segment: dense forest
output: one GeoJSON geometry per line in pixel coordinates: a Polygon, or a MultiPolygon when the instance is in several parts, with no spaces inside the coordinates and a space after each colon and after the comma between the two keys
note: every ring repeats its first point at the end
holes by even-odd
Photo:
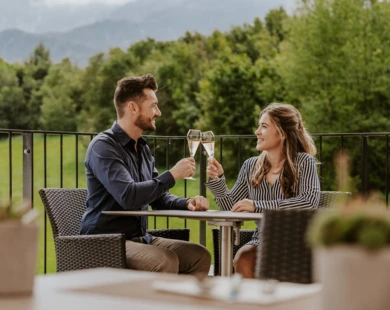
{"type": "MultiPolygon", "coordinates": [[[[99,53],[90,58],[86,68],[80,68],[67,59],[55,64],[51,62],[49,50],[40,43],[24,63],[10,64],[0,58],[0,128],[76,131],[101,131],[110,126],[116,117],[112,99],[117,80],[125,76],[153,73],[159,84],[158,98],[163,117],[158,120],[156,135],[185,135],[189,128],[213,130],[215,134],[253,134],[259,114],[263,107],[272,102],[289,102],[299,109],[310,132],[371,132],[390,131],[390,0],[300,0],[296,11],[290,17],[283,8],[270,10],[263,21],[257,18],[251,23],[232,28],[226,32],[215,31],[209,36],[188,32],[176,41],[157,41],[151,38],[133,44],[126,50],[112,48],[107,54],[99,53]]],[[[374,142],[371,147],[379,152],[382,147],[374,142]]],[[[330,143],[324,146],[330,150],[334,148],[330,143]]]]}

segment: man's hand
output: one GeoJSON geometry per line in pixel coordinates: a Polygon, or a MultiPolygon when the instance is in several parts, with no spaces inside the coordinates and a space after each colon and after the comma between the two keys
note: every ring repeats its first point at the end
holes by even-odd
{"type": "Polygon", "coordinates": [[[183,179],[185,177],[191,177],[195,172],[196,166],[194,158],[190,157],[183,159],[176,163],[176,164],[170,171],[175,180],[183,179]]]}
{"type": "Polygon", "coordinates": [[[224,172],[222,165],[214,158],[209,158],[208,163],[208,165],[206,171],[208,175],[211,179],[215,179],[222,175],[224,172]]]}
{"type": "Polygon", "coordinates": [[[207,211],[209,208],[209,203],[207,199],[205,197],[201,196],[196,196],[188,200],[187,201],[187,206],[188,210],[193,211],[207,211]]]}
{"type": "Polygon", "coordinates": [[[254,212],[255,210],[254,202],[252,200],[246,199],[242,199],[244,200],[239,201],[233,206],[231,211],[234,212],[254,212]]]}

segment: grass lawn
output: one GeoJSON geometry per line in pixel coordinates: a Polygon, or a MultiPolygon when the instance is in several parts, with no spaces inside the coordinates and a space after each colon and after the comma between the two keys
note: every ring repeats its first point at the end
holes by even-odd
{"type": "MultiPolygon", "coordinates": [[[[34,135],[34,155],[33,178],[34,183],[33,196],[33,206],[40,211],[39,226],[40,224],[39,255],[37,273],[44,273],[44,246],[46,238],[46,273],[55,272],[55,254],[51,228],[49,221],[45,219],[44,210],[38,192],[41,187],[62,187],[66,188],[79,187],[86,187],[84,162],[84,157],[89,138],[80,137],[77,142],[78,150],[78,159],[76,159],[76,138],[72,136],[64,136],[61,146],[59,135],[47,136],[46,143],[46,173],[45,169],[44,135],[34,135]],[[79,170],[76,175],[76,166],[79,170]]],[[[9,140],[0,139],[0,200],[8,199],[11,191],[13,200],[17,201],[22,199],[23,173],[23,141],[19,135],[12,138],[11,153],[9,146],[9,140]],[[10,175],[10,165],[12,161],[12,175],[10,175]]],[[[191,229],[190,240],[199,244],[200,221],[191,220],[156,218],[149,218],[149,228],[182,228],[186,226],[191,229]]],[[[189,181],[179,180],[170,192],[176,195],[190,197],[199,194],[199,176],[195,176],[196,181],[189,181]]],[[[212,247],[211,226],[206,225],[206,246],[212,254],[212,247]]],[[[208,190],[206,195],[210,202],[210,209],[218,209],[211,194],[208,190]]],[[[254,229],[255,223],[247,222],[243,228],[254,229]]],[[[162,168],[160,172],[166,170],[162,168]]]]}

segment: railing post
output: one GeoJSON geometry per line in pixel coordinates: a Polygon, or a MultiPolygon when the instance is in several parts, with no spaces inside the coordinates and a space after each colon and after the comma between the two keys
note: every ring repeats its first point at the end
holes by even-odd
{"type": "Polygon", "coordinates": [[[386,155],[385,174],[385,195],[386,205],[388,209],[389,207],[389,171],[388,173],[389,167],[389,135],[386,135],[386,155]]]}
{"type": "Polygon", "coordinates": [[[320,178],[321,186],[322,188],[323,182],[323,162],[322,145],[322,136],[320,136],[319,139],[319,159],[321,164],[319,165],[320,171],[320,178]]]}
{"type": "Polygon", "coordinates": [[[23,199],[31,203],[32,205],[33,197],[33,133],[24,133],[23,136],[23,199]]]}
{"type": "MultiPolygon", "coordinates": [[[[200,144],[200,156],[199,154],[200,160],[200,195],[206,197],[206,188],[205,184],[206,180],[206,167],[207,165],[206,152],[202,144],[200,144]]],[[[200,221],[199,224],[199,233],[200,243],[204,246],[206,246],[206,225],[205,221],[200,221]]]]}
{"type": "Polygon", "coordinates": [[[361,188],[361,192],[363,199],[367,198],[368,192],[368,147],[367,138],[368,137],[364,136],[362,138],[362,142],[361,147],[362,147],[361,151],[362,155],[362,162],[361,169],[362,167],[361,175],[362,183],[361,188]]]}

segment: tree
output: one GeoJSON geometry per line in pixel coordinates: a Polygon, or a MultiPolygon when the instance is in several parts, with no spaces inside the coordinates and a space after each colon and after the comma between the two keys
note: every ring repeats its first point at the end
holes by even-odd
{"type": "Polygon", "coordinates": [[[45,77],[48,73],[50,67],[52,63],[50,58],[50,54],[49,50],[45,47],[43,43],[39,43],[36,47],[33,52],[25,63],[27,67],[28,66],[31,67],[31,75],[35,81],[43,81],[45,77]]]}
{"type": "Polygon", "coordinates": [[[389,113],[387,108],[390,100],[390,77],[388,68],[390,61],[390,21],[388,17],[390,13],[390,5],[388,1],[380,2],[373,1],[367,6],[367,1],[359,0],[312,0],[302,2],[299,11],[292,25],[291,34],[284,52],[279,59],[287,86],[294,97],[300,97],[304,114],[310,116],[307,121],[311,128],[321,131],[353,131],[376,131],[387,130],[389,113]]]}
{"type": "Polygon", "coordinates": [[[213,67],[200,82],[200,90],[197,96],[198,101],[201,107],[201,116],[198,124],[199,128],[212,130],[217,134],[251,134],[256,126],[261,106],[265,104],[261,95],[261,89],[260,82],[261,78],[259,68],[252,65],[251,61],[247,55],[226,55],[225,59],[221,59],[213,63],[213,67]]]}
{"type": "Polygon", "coordinates": [[[2,112],[1,115],[1,127],[20,129],[36,129],[39,127],[40,107],[42,103],[42,99],[39,94],[39,90],[44,80],[51,65],[49,51],[45,48],[43,44],[39,44],[34,50],[29,59],[22,65],[18,64],[14,65],[9,65],[0,58],[0,69],[1,73],[0,86],[0,96],[1,100],[0,104],[2,112]]]}
{"type": "Polygon", "coordinates": [[[16,73],[16,69],[12,65],[8,64],[0,58],[0,128],[10,128],[15,129],[24,128],[27,126],[25,116],[26,116],[25,109],[25,101],[22,90],[18,84],[18,79],[16,73]]]}
{"type": "Polygon", "coordinates": [[[199,89],[198,82],[203,77],[204,71],[207,65],[207,60],[202,53],[202,40],[197,42],[188,44],[183,42],[179,42],[172,47],[166,57],[165,61],[158,69],[157,77],[160,89],[158,95],[164,117],[160,122],[165,124],[159,127],[164,130],[164,134],[185,135],[187,132],[189,124],[193,124],[199,119],[199,106],[196,100],[195,94],[199,89]]]}
{"type": "MultiPolygon", "coordinates": [[[[94,106],[97,101],[98,103],[100,99],[99,82],[98,76],[104,61],[104,53],[98,53],[90,58],[88,66],[84,69],[82,75],[80,83],[81,83],[82,94],[81,95],[81,102],[80,121],[78,124],[78,131],[91,132],[96,131],[95,124],[96,123],[93,112],[94,106]]],[[[98,111],[98,108],[94,109],[98,111]]]]}
{"type": "MultiPolygon", "coordinates": [[[[290,98],[298,99],[303,116],[312,132],[362,132],[387,131],[389,127],[390,81],[390,18],[390,1],[338,0],[302,0],[297,13],[291,23],[291,30],[287,43],[283,45],[281,54],[278,58],[279,69],[284,80],[290,98]]],[[[384,161],[380,159],[382,153],[378,145],[374,143],[371,146],[373,153],[377,154],[378,160],[372,163],[370,170],[379,175],[384,161]]],[[[359,145],[351,149],[352,161],[358,161],[359,145]]],[[[324,145],[325,153],[335,148],[335,144],[331,142],[324,145]]],[[[357,176],[361,172],[354,168],[351,176],[357,176]]],[[[383,186],[373,179],[372,187],[383,186]]],[[[332,161],[331,155],[325,160],[332,161]]]]}
{"type": "Polygon", "coordinates": [[[64,131],[77,131],[78,113],[80,110],[80,103],[81,85],[80,80],[81,74],[80,69],[73,65],[68,58],[62,60],[60,64],[53,65],[50,69],[39,92],[39,96],[42,98],[41,115],[41,124],[45,130],[64,131]]]}
{"type": "Polygon", "coordinates": [[[116,113],[113,104],[113,97],[117,81],[126,76],[128,72],[134,65],[134,59],[131,53],[126,53],[119,48],[114,48],[109,51],[108,57],[105,59],[104,54],[98,54],[91,58],[82,78],[82,88],[83,92],[82,101],[82,112],[81,121],[79,129],[90,131],[101,131],[111,126],[116,117],[116,113]]]}
{"type": "Polygon", "coordinates": [[[288,16],[286,12],[283,7],[278,8],[280,9],[273,9],[269,11],[265,18],[265,24],[266,28],[271,35],[272,36],[277,38],[279,42],[283,42],[282,41],[287,38],[288,32],[287,28],[285,24],[288,19],[288,16]]]}
{"type": "Polygon", "coordinates": [[[39,91],[47,74],[52,64],[49,51],[41,42],[34,50],[27,61],[25,61],[24,66],[18,66],[17,76],[18,76],[20,86],[23,90],[25,100],[26,118],[26,124],[23,129],[38,129],[40,125],[39,121],[40,117],[40,110],[43,98],[41,96],[39,91]]]}

